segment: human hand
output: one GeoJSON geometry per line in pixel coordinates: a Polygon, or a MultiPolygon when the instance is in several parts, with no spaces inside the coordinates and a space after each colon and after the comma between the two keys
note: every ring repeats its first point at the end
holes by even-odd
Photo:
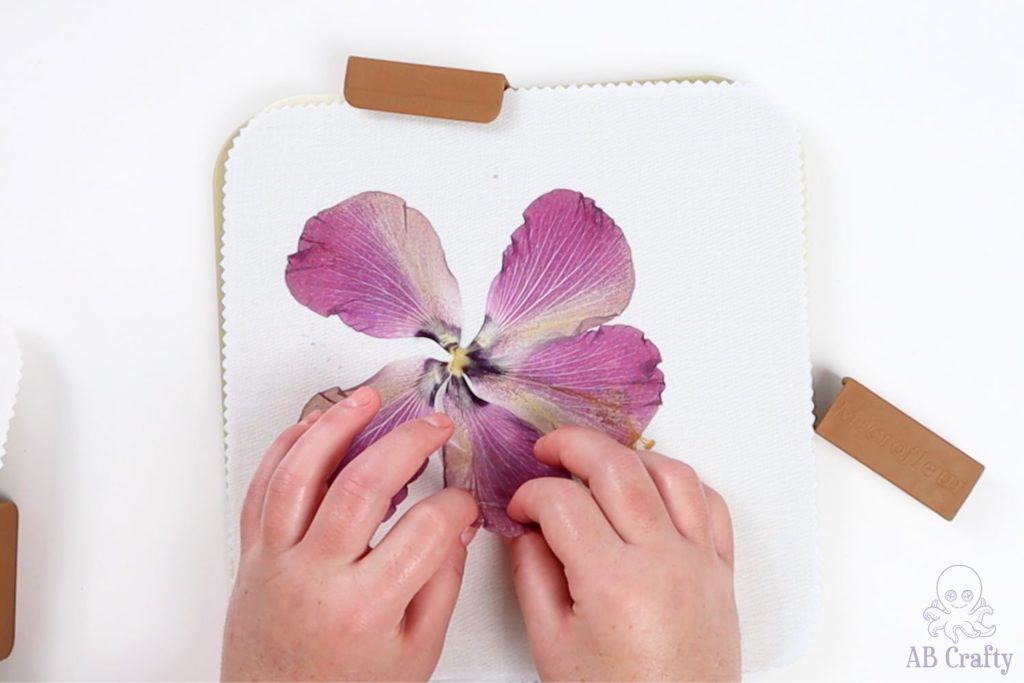
{"type": "Polygon", "coordinates": [[[329,487],[325,483],[353,440],[380,407],[379,396],[371,389],[363,387],[322,414],[313,414],[284,431],[270,446],[253,477],[241,514],[241,558],[226,618],[222,660],[223,680],[426,680],[435,668],[460,585],[468,543],[478,511],[468,492],[448,487],[410,508],[372,551],[368,544],[388,510],[392,498],[452,433],[451,421],[439,413],[401,425],[351,460],[329,487]]]}
{"type": "Polygon", "coordinates": [[[740,675],[739,629],[733,590],[732,524],[722,496],[703,484],[689,466],[652,452],[636,452],[593,430],[571,427],[556,430],[537,441],[534,455],[545,464],[564,467],[584,482],[553,478],[534,479],[521,485],[508,506],[509,515],[518,522],[539,524],[540,531],[530,531],[510,542],[511,569],[533,656],[541,677],[546,680],[737,680],[740,675]]]}

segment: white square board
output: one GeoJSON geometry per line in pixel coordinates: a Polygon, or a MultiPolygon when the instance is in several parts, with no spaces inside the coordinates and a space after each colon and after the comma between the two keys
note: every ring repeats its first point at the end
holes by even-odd
{"type": "MultiPolygon", "coordinates": [[[[432,221],[462,292],[465,334],[473,335],[482,320],[486,292],[511,234],[531,200],[553,188],[573,188],[592,198],[622,227],[632,250],[637,279],[631,304],[615,321],[639,327],[661,349],[666,383],[662,406],[645,434],[657,440],[656,450],[688,461],[729,503],[735,523],[737,600],[740,610],[745,671],[759,670],[791,661],[808,642],[818,603],[810,369],[806,320],[800,148],[796,127],[757,88],[732,84],[652,83],[508,91],[500,118],[488,126],[359,111],[339,102],[271,109],[256,116],[237,136],[227,162],[224,211],[223,267],[229,542],[235,553],[237,516],[249,477],[263,449],[316,390],[359,383],[391,359],[435,353],[427,339],[386,340],[367,337],[298,305],[285,287],[284,268],[308,216],[359,192],[376,189],[399,195],[432,221]]],[[[436,678],[443,679],[520,679],[534,676],[499,541],[482,533],[471,546],[465,582],[436,678]]],[[[441,486],[437,459],[411,490],[410,502],[441,486]]]]}

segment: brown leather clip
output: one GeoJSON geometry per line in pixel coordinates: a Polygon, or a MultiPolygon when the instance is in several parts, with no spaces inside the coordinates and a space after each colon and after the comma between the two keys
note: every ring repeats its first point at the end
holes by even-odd
{"type": "Polygon", "coordinates": [[[481,123],[493,121],[500,113],[504,91],[509,86],[503,74],[380,60],[353,56],[348,59],[344,85],[344,98],[352,106],[365,109],[481,123]]]}
{"type": "Polygon", "coordinates": [[[848,377],[842,380],[843,387],[815,428],[817,433],[948,520],[952,521],[984,470],[984,466],[931,431],[853,379],[848,377]]]}
{"type": "Polygon", "coordinates": [[[18,511],[14,503],[4,499],[0,504],[0,660],[7,659],[13,647],[15,628],[16,568],[17,560],[18,511]]]}

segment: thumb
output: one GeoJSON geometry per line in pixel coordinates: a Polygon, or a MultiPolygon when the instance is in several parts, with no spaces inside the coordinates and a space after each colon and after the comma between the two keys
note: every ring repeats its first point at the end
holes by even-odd
{"type": "Polygon", "coordinates": [[[507,542],[512,578],[530,641],[545,640],[551,635],[559,633],[563,628],[564,622],[572,612],[572,600],[563,566],[538,531],[528,531],[522,535],[507,542]]]}
{"type": "MultiPolygon", "coordinates": [[[[462,539],[457,539],[439,568],[414,597],[407,608],[405,620],[405,632],[412,639],[424,644],[441,644],[447,630],[461,585],[467,556],[467,549],[462,539]]],[[[467,544],[473,536],[469,533],[464,533],[463,538],[467,544]]],[[[470,527],[467,531],[471,530],[475,531],[475,527],[470,527]]]]}

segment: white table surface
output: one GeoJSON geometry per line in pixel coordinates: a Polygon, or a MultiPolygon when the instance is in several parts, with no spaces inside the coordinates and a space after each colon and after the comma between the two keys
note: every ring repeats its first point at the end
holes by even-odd
{"type": "Polygon", "coordinates": [[[931,602],[936,574],[950,563],[969,563],[981,574],[998,632],[986,642],[1021,656],[1008,678],[1024,675],[1024,594],[1021,552],[1024,392],[1024,275],[1024,80],[1024,11],[1019,3],[606,3],[518,4],[361,2],[85,3],[51,1],[0,5],[0,313],[11,320],[24,353],[24,376],[0,488],[22,508],[17,642],[11,659],[0,664],[1,679],[206,679],[217,675],[220,628],[228,589],[223,538],[223,473],[210,179],[217,150],[234,127],[279,97],[339,90],[348,53],[501,71],[517,86],[715,73],[760,84],[793,112],[805,134],[809,301],[816,388],[827,394],[836,375],[852,374],[982,461],[988,469],[955,522],[947,523],[824,442],[817,445],[823,607],[814,645],[798,661],[761,677],[781,680],[946,678],[965,671],[905,669],[910,645],[941,644],[928,638],[920,612],[931,602]]]}

